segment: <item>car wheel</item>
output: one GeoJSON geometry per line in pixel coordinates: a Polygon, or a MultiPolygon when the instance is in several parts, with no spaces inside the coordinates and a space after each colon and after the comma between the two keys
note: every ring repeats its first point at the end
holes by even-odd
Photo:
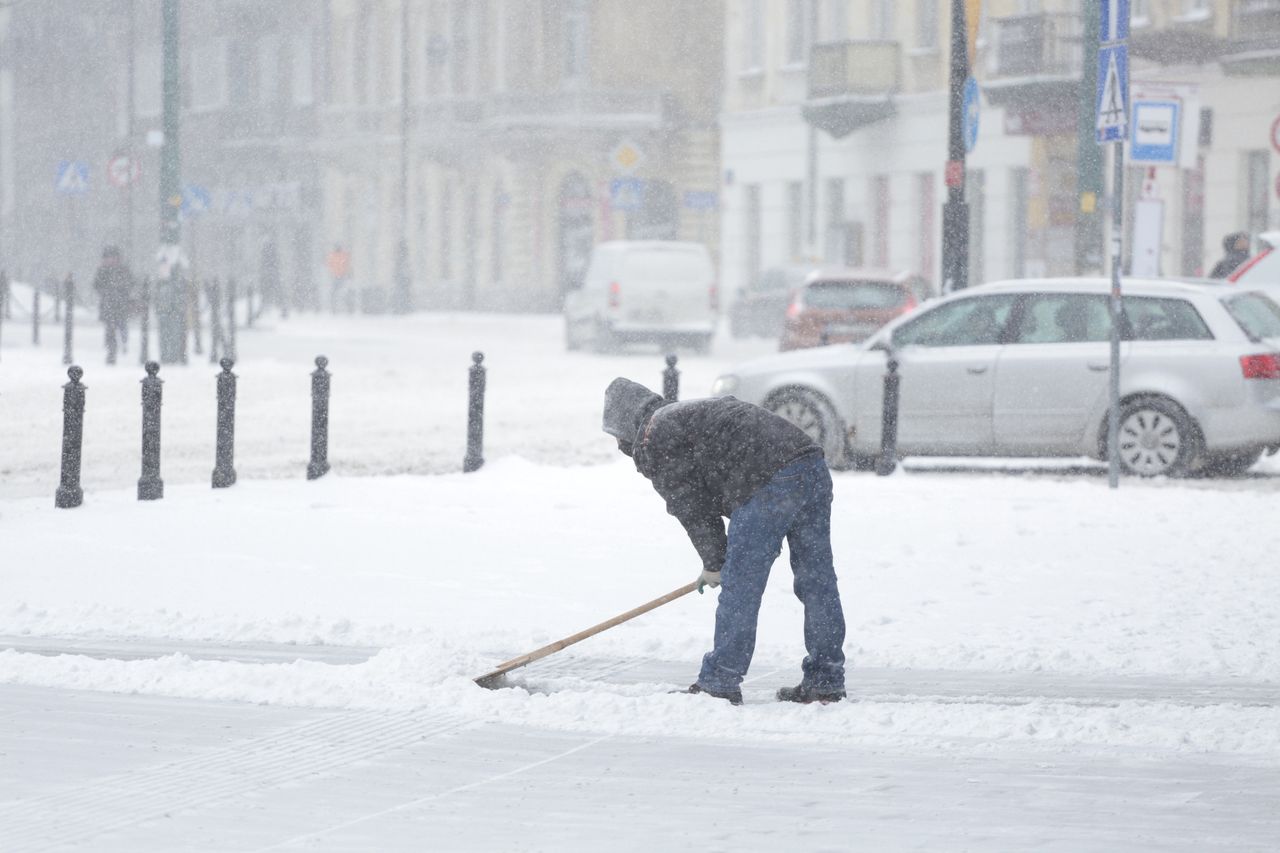
{"type": "Polygon", "coordinates": [[[766,403],[765,408],[788,421],[799,428],[822,448],[829,466],[837,470],[844,470],[849,467],[847,448],[838,417],[828,402],[820,395],[804,389],[791,389],[775,395],[766,403]]]}
{"type": "Polygon", "coordinates": [[[1262,448],[1255,449],[1205,455],[1199,471],[1206,476],[1217,477],[1238,477],[1244,475],[1254,464],[1258,462],[1264,452],[1262,448]]]}
{"type": "Polygon", "coordinates": [[[1186,473],[1197,454],[1197,439],[1190,420],[1183,410],[1171,401],[1160,398],[1139,398],[1124,404],[1121,409],[1119,431],[1119,456],[1122,467],[1126,473],[1144,477],[1167,476],[1178,476],[1186,473]]]}

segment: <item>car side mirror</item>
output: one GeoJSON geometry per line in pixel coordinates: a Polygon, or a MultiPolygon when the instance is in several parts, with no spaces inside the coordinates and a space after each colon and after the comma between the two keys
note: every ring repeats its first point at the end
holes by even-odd
{"type": "Polygon", "coordinates": [[[893,349],[889,342],[883,339],[873,344],[869,347],[869,351],[879,351],[884,352],[887,354],[892,354],[893,349]]]}

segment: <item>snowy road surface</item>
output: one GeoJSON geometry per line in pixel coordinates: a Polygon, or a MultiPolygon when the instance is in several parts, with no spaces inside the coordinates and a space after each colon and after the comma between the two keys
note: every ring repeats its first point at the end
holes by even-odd
{"type": "MultiPolygon", "coordinates": [[[[690,595],[517,673],[512,690],[482,691],[470,679],[501,661],[565,636],[689,582],[699,568],[689,543],[647,484],[598,432],[600,388],[618,372],[657,381],[657,353],[564,357],[553,318],[429,317],[295,321],[279,335],[244,339],[241,480],[232,490],[210,490],[213,415],[208,365],[167,372],[163,501],[137,503],[137,370],[96,368],[90,388],[84,507],[55,511],[58,365],[6,344],[0,368],[0,846],[0,850],[654,850],[1275,850],[1280,833],[1280,537],[1273,524],[1276,480],[1264,463],[1254,480],[1126,483],[1117,493],[1070,466],[1049,477],[992,476],[969,464],[947,473],[837,474],[832,537],[847,618],[851,702],[825,707],[781,706],[769,696],[798,677],[801,615],[783,556],[767,588],[745,708],[668,692],[690,683],[709,641],[715,597],[690,595]],[[308,355],[323,344],[335,364],[334,476],[305,480],[308,355]],[[461,463],[465,369],[471,348],[491,352],[489,462],[478,474],[453,474],[461,463]],[[413,378],[408,399],[388,394],[413,378]]],[[[738,354],[764,345],[744,342],[684,365],[691,394],[738,354]]]]}

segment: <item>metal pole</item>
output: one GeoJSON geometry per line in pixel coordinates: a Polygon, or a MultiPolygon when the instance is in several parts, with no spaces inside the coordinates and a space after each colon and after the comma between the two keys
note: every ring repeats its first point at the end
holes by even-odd
{"type": "Polygon", "coordinates": [[[134,137],[134,119],[136,110],[135,95],[136,5],[135,0],[128,0],[128,43],[126,109],[126,150],[129,163],[129,169],[125,192],[126,200],[126,263],[134,270],[139,269],[136,265],[134,238],[134,205],[133,178],[135,166],[134,137]]]}
{"type": "Polygon", "coordinates": [[[1075,228],[1074,262],[1076,275],[1100,275],[1104,268],[1104,231],[1105,219],[1101,203],[1105,190],[1105,151],[1096,140],[1097,103],[1096,92],[1101,26],[1101,4],[1087,1],[1084,5],[1084,20],[1082,70],[1079,99],[1077,154],[1077,206],[1075,228]]]}
{"type": "Polygon", "coordinates": [[[963,137],[963,93],[968,74],[967,42],[964,0],[952,0],[948,126],[948,159],[944,175],[949,198],[943,206],[942,217],[942,289],[944,293],[966,288],[968,284],[968,260],[969,246],[968,207],[965,201],[965,141],[963,137]]]}
{"type": "Polygon", "coordinates": [[[1109,486],[1113,489],[1118,487],[1120,466],[1119,453],[1119,400],[1120,338],[1122,314],[1121,271],[1123,216],[1124,142],[1116,142],[1113,147],[1113,168],[1111,256],[1111,275],[1112,283],[1110,299],[1111,319],[1110,350],[1110,397],[1108,427],[1108,448],[1109,486]]]}
{"type": "Polygon", "coordinates": [[[74,308],[74,278],[69,273],[63,285],[64,295],[63,303],[65,311],[63,364],[70,366],[73,361],[73,338],[74,326],[73,322],[74,308]]]}
{"type": "Polygon", "coordinates": [[[180,363],[185,361],[185,316],[186,302],[179,262],[181,230],[179,216],[181,204],[180,150],[179,143],[181,102],[179,49],[180,41],[179,0],[162,0],[163,53],[162,72],[162,127],[163,137],[160,168],[160,245],[169,265],[167,280],[157,279],[156,313],[161,362],[180,363]]]}

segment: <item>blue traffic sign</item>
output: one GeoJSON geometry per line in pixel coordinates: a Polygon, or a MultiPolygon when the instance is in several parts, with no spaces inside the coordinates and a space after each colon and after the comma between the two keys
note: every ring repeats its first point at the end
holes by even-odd
{"type": "Polygon", "coordinates": [[[692,190],[684,192],[683,199],[683,208],[694,210],[715,210],[719,204],[719,194],[715,191],[692,190]]]}
{"type": "Polygon", "coordinates": [[[1130,0],[1101,0],[1101,25],[1100,42],[1104,44],[1126,41],[1130,34],[1130,0]]]}
{"type": "Polygon", "coordinates": [[[1127,137],[1129,97],[1129,72],[1127,44],[1105,46],[1100,49],[1096,100],[1097,118],[1096,127],[1098,144],[1123,141],[1127,137]]]}
{"type": "Polygon", "coordinates": [[[212,198],[208,190],[201,185],[188,184],[183,188],[182,195],[181,213],[185,217],[197,216],[208,211],[212,205],[212,198]]]}
{"type": "Polygon", "coordinates": [[[1177,165],[1179,159],[1181,102],[1175,99],[1138,99],[1132,102],[1133,117],[1130,138],[1130,162],[1168,166],[1177,165]]]}
{"type": "Polygon", "coordinates": [[[610,203],[613,210],[626,211],[633,211],[643,208],[645,192],[645,181],[637,178],[614,178],[610,184],[610,203]]]}
{"type": "Polygon", "coordinates": [[[87,193],[89,186],[89,166],[87,162],[81,161],[61,161],[57,168],[54,187],[57,192],[73,195],[79,195],[87,193]]]}
{"type": "Polygon", "coordinates": [[[963,135],[966,153],[972,152],[976,144],[978,138],[980,115],[980,91],[976,80],[971,76],[966,79],[963,92],[963,109],[962,113],[963,129],[963,135]]]}

